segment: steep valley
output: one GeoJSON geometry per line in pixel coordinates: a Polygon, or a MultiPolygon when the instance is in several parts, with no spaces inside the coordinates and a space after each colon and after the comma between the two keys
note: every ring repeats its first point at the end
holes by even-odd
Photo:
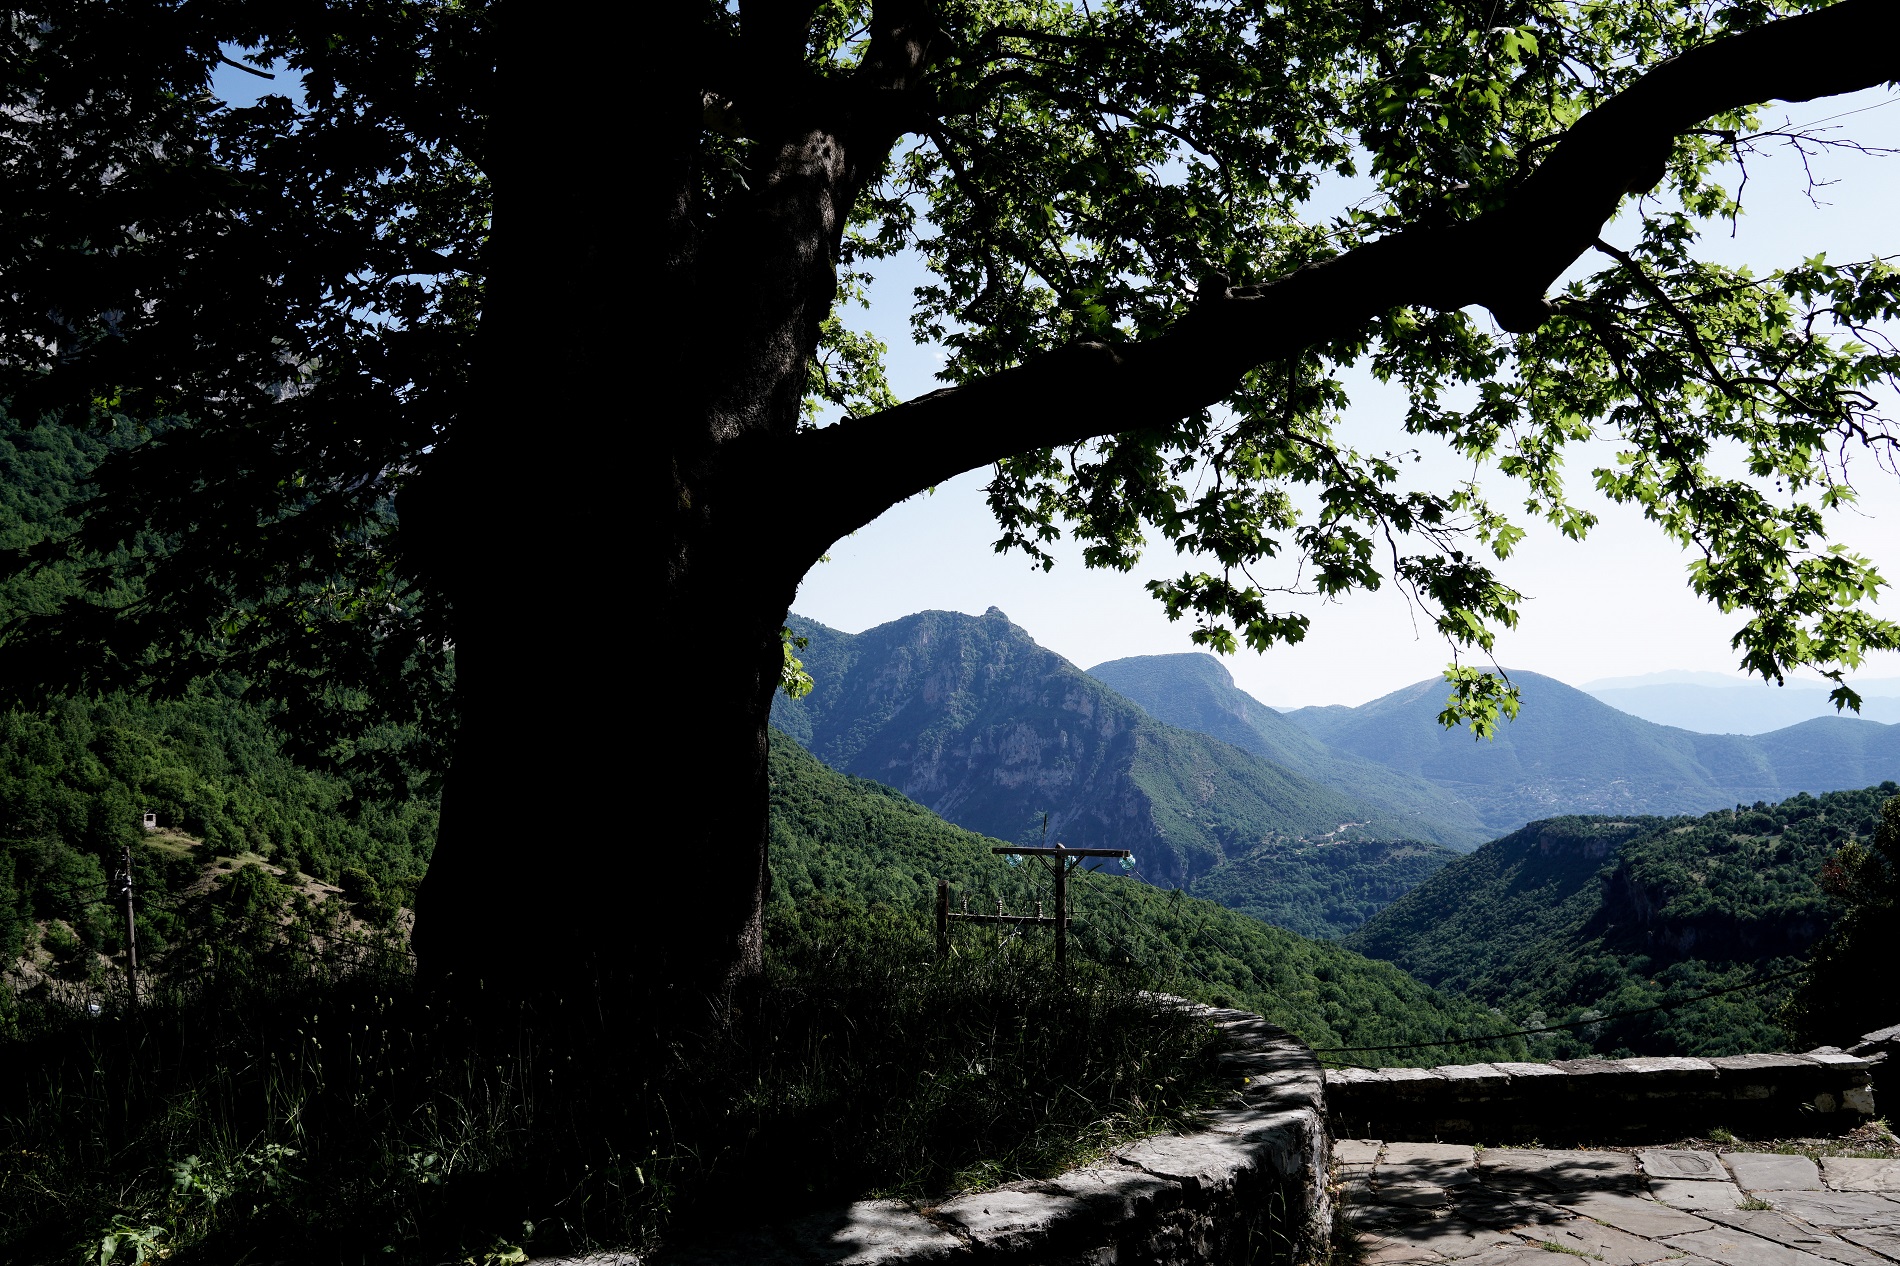
{"type": "Polygon", "coordinates": [[[1142,876],[1155,884],[1203,891],[1307,935],[1338,936],[1454,855],[1444,841],[1470,845],[1472,832],[1370,804],[1212,736],[1162,723],[1137,705],[1036,643],[994,607],[983,617],[927,611],[852,636],[794,617],[792,630],[807,641],[801,656],[816,685],[806,698],[775,703],[774,722],[835,769],[886,783],[960,826],[1006,840],[1131,849],[1142,876]]]}
{"type": "Polygon", "coordinates": [[[1795,982],[1774,978],[1795,971],[1838,913],[1819,883],[1822,869],[1844,843],[1872,836],[1882,802],[1900,791],[1891,781],[1876,788],[1794,798],[1691,817],[1559,818],[1533,823],[1443,868],[1347,938],[1352,948],[1402,967],[1422,980],[1493,1006],[1526,1023],[1583,1021],[1759,981],[1763,983],[1689,1005],[1640,1014],[1537,1040],[1540,1057],[1585,1053],[1701,1054],[1772,1048],[1788,1039],[1778,1015],[1795,982]]]}
{"type": "MultiPolygon", "coordinates": [[[[1160,890],[1110,870],[1081,875],[1071,884],[1076,952],[1097,962],[1137,966],[1171,988],[1211,1002],[1254,1009],[1317,1047],[1436,1041],[1447,1033],[1487,1033],[1496,1020],[1485,1008],[1430,988],[1391,964],[1374,961],[1332,942],[1311,940],[1195,897],[1160,890]]],[[[1012,866],[989,851],[998,842],[953,825],[889,787],[829,769],[784,733],[775,733],[772,748],[771,920],[797,920],[829,903],[890,911],[891,916],[926,923],[939,878],[952,883],[957,901],[980,911],[1001,897],[1010,911],[1022,911],[1051,896],[1039,866],[1012,866]]],[[[1526,1047],[1519,1040],[1364,1055],[1381,1064],[1437,1064],[1449,1059],[1519,1058],[1526,1047]]],[[[989,934],[959,930],[958,937],[989,934]]]]}
{"type": "Polygon", "coordinates": [[[1424,778],[1327,745],[1294,722],[1238,688],[1222,661],[1204,652],[1127,658],[1096,665],[1087,672],[1134,702],[1160,721],[1218,738],[1299,775],[1383,810],[1416,828],[1413,833],[1465,852],[1491,836],[1477,810],[1466,800],[1424,778]]]}

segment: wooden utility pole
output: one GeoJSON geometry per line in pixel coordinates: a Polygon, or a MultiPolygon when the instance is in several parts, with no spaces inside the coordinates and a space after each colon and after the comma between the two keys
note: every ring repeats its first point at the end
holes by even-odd
{"type": "Polygon", "coordinates": [[[126,945],[126,969],[130,1009],[136,1011],[138,1004],[137,969],[133,888],[132,851],[128,844],[123,854],[122,889],[124,910],[126,945]]]}
{"type": "Polygon", "coordinates": [[[1008,915],[1003,912],[1001,899],[996,915],[976,915],[965,912],[949,912],[949,882],[939,879],[937,913],[939,956],[948,956],[950,920],[997,924],[1053,924],[1056,932],[1055,957],[1058,970],[1065,970],[1069,913],[1067,886],[1069,873],[1087,858],[1100,857],[1127,858],[1133,856],[1129,849],[1068,849],[1059,843],[1051,847],[1007,846],[992,848],[992,854],[1039,857],[1053,869],[1056,912],[1053,917],[1045,917],[1039,901],[1036,915],[1008,915]]]}
{"type": "Polygon", "coordinates": [[[940,878],[937,883],[936,908],[936,938],[937,954],[940,959],[946,959],[949,954],[950,886],[948,880],[940,878]]]}

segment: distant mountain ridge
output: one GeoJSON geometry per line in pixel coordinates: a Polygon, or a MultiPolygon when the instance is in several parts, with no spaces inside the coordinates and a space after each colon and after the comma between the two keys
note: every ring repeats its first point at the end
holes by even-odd
{"type": "MultiPolygon", "coordinates": [[[[1651,722],[1709,734],[1763,734],[1815,719],[1856,716],[1854,712],[1837,713],[1828,696],[1828,688],[1798,683],[1778,688],[1758,682],[1664,682],[1633,684],[1594,684],[1584,687],[1585,692],[1619,710],[1651,722]]],[[[1858,718],[1888,724],[1900,722],[1900,700],[1891,681],[1859,683],[1863,698],[1858,718]]]]}
{"type": "Polygon", "coordinates": [[[1535,820],[1566,814],[1679,814],[1865,786],[1900,776],[1900,727],[1852,718],[1819,718],[1763,735],[1707,734],[1660,726],[1619,711],[1587,694],[1540,674],[1514,670],[1510,676],[1523,693],[1523,711],[1490,742],[1475,742],[1467,731],[1445,731],[1436,720],[1448,690],[1441,680],[1422,681],[1359,707],[1302,708],[1282,715],[1324,743],[1432,783],[1471,804],[1486,827],[1501,834],[1535,820]]]}
{"type": "Polygon", "coordinates": [[[1219,738],[1302,776],[1386,811],[1401,821],[1421,823],[1415,833],[1467,852],[1491,834],[1472,805],[1426,780],[1328,746],[1294,722],[1238,688],[1226,666],[1209,653],[1184,653],[1124,658],[1096,665],[1087,672],[1138,704],[1157,720],[1219,738]]]}
{"type": "Polygon", "coordinates": [[[852,636],[794,615],[790,627],[808,642],[800,654],[816,684],[809,696],[774,703],[773,721],[831,767],[889,785],[958,825],[1006,840],[1035,843],[1044,838],[1072,846],[1130,848],[1148,880],[1189,889],[1219,871],[1223,901],[1271,913],[1276,923],[1306,935],[1338,936],[1453,856],[1433,835],[1471,835],[1380,809],[1208,735],[1166,724],[1044,647],[992,607],[983,617],[925,611],[852,636]],[[1364,846],[1345,852],[1328,851],[1348,841],[1364,846]]]}

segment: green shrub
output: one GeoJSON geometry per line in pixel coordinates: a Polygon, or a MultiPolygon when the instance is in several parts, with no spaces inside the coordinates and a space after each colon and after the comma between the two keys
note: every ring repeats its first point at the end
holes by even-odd
{"type": "Polygon", "coordinates": [[[63,921],[53,921],[46,926],[40,941],[54,959],[54,974],[66,979],[84,979],[88,973],[86,961],[90,956],[85,946],[63,921]]]}

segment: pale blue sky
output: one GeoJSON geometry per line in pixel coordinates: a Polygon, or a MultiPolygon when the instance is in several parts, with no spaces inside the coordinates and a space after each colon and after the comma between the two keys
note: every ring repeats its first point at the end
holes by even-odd
{"type": "MultiPolygon", "coordinates": [[[[1192,650],[1187,623],[1171,624],[1141,585],[1148,578],[1182,570],[1170,547],[1155,548],[1132,575],[1089,571],[1068,550],[1052,574],[1034,570],[1019,556],[991,552],[996,531],[981,498],[987,472],[972,472],[896,508],[834,550],[806,579],[794,607],[799,613],[852,633],[924,608],[978,612],[997,605],[1037,640],[1083,667],[1122,656],[1192,650]]],[[[1735,673],[1729,638],[1738,622],[1697,599],[1686,587],[1685,557],[1640,516],[1584,491],[1579,494],[1603,519],[1589,541],[1579,546],[1538,525],[1501,574],[1529,596],[1519,628],[1500,636],[1499,662],[1574,682],[1676,669],[1735,673]]],[[[1809,201],[1799,160],[1786,154],[1751,162],[1746,214],[1734,235],[1708,244],[1710,257],[1764,270],[1824,251],[1837,260],[1900,252],[1891,212],[1900,202],[1900,159],[1828,154],[1813,163],[1819,179],[1837,181],[1809,201]]],[[[1226,661],[1242,688],[1278,706],[1361,702],[1438,673],[1449,657],[1445,646],[1389,588],[1334,604],[1303,603],[1314,622],[1306,643],[1260,655],[1244,651],[1226,661]]],[[[905,398],[935,387],[936,353],[910,343],[907,320],[910,290],[923,274],[914,261],[885,261],[872,290],[874,311],[862,322],[890,344],[893,385],[905,398]]],[[[1900,481],[1863,461],[1855,478],[1863,494],[1861,515],[1840,524],[1838,537],[1880,562],[1886,575],[1900,581],[1900,481]]],[[[1900,103],[1884,90],[1770,111],[1767,122],[1806,122],[1859,109],[1841,122],[1866,144],[1900,148],[1900,103]]],[[[1413,448],[1397,425],[1404,401],[1366,376],[1354,375],[1345,431],[1356,447],[1413,448]]],[[[1862,670],[1869,678],[1900,674],[1900,656],[1887,655],[1862,670]]],[[[1587,490],[1591,456],[1572,457],[1573,483],[1587,490]]],[[[1446,476],[1455,467],[1429,450],[1421,472],[1446,476]]],[[[1886,612],[1900,616],[1900,599],[1888,598],[1886,612]]]]}

